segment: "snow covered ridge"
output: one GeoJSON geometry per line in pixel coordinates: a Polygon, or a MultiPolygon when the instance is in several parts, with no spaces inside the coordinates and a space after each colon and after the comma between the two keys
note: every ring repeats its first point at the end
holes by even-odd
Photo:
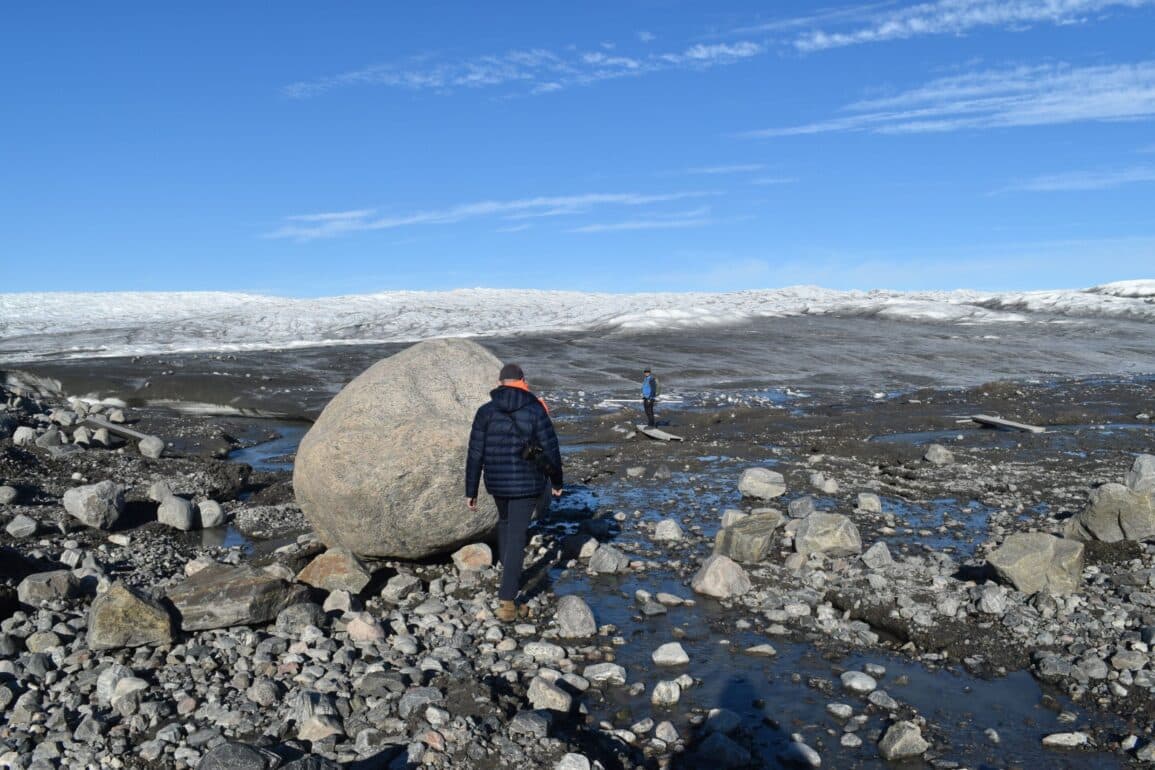
{"type": "Polygon", "coordinates": [[[1155,322],[1155,279],[1110,283],[1088,289],[998,293],[965,290],[925,292],[839,291],[810,286],[722,293],[670,293],[614,294],[529,290],[468,289],[440,292],[405,291],[309,299],[295,299],[252,294],[201,292],[147,293],[36,293],[0,294],[0,361],[93,356],[111,356],[204,351],[228,351],[371,342],[402,342],[434,337],[501,335],[566,331],[630,332],[662,331],[742,324],[758,318],[804,315],[873,316],[914,323],[977,324],[1052,322],[1058,320],[1108,318],[1155,322]]]}

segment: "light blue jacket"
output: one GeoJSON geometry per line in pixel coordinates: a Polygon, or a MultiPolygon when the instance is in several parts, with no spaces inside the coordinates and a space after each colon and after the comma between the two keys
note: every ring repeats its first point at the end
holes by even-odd
{"type": "Polygon", "coordinates": [[[642,382],[642,397],[645,399],[649,399],[654,398],[654,379],[653,375],[647,375],[642,382]]]}

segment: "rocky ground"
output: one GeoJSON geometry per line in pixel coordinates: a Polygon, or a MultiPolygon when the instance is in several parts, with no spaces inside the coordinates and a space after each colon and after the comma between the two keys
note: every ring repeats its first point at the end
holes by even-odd
{"type": "MultiPolygon", "coordinates": [[[[538,527],[530,552],[529,618],[508,626],[493,619],[497,575],[480,548],[425,562],[362,563],[317,544],[294,504],[286,471],[256,470],[219,458],[268,436],[269,427],[237,418],[199,417],[10,390],[0,394],[0,524],[4,527],[0,598],[0,767],[586,767],[745,766],[878,766],[881,757],[955,768],[969,763],[956,724],[936,719],[903,693],[903,676],[861,657],[881,653],[931,669],[962,669],[996,680],[1026,669],[1047,688],[1043,701],[1069,727],[1030,734],[1057,767],[1149,761],[1155,664],[1155,552],[1140,538],[1086,542],[1069,591],[1058,576],[1031,594],[987,564],[1015,532],[1064,533],[1099,486],[1123,481],[1138,455],[1150,451],[1155,382],[1141,380],[1002,383],[967,390],[918,392],[898,397],[799,397],[787,403],[709,393],[663,416],[683,443],[654,442],[631,433],[627,414],[598,411],[593,396],[558,393],[550,397],[567,452],[568,495],[538,527]],[[818,694],[819,717],[793,720],[787,710],[758,719],[772,739],[759,738],[746,714],[700,701],[713,675],[732,667],[779,679],[818,694]],[[78,431],[87,416],[166,438],[161,457],[143,455],[139,441],[78,431]],[[980,412],[1050,427],[1042,435],[982,430],[962,418],[980,412]],[[817,649],[826,668],[783,670],[789,648],[817,649]],[[728,650],[719,669],[705,669],[705,643],[728,650]]],[[[1143,493],[1137,492],[1128,516],[1142,517],[1143,493]]]]}

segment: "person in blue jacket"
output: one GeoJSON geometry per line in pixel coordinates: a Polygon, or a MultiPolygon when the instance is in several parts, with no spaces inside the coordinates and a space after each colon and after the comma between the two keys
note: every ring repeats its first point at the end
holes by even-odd
{"type": "Polygon", "coordinates": [[[516,600],[519,590],[529,522],[547,483],[551,486],[553,496],[561,496],[563,486],[562,464],[557,436],[545,405],[528,389],[523,370],[516,364],[505,364],[499,373],[499,386],[490,393],[491,400],[477,410],[471,429],[466,464],[466,503],[470,510],[476,510],[479,486],[482,479],[498,510],[498,559],[502,566],[497,618],[505,622],[516,620],[518,610],[516,600]]]}
{"type": "Polygon", "coordinates": [[[644,410],[647,418],[647,425],[650,427],[656,427],[656,422],[654,411],[654,405],[658,395],[658,384],[657,380],[653,375],[650,368],[643,369],[643,378],[641,386],[641,392],[644,410]]]}

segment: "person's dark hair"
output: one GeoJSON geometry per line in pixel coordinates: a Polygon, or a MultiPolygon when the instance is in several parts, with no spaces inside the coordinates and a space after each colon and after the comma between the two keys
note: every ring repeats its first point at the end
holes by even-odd
{"type": "Polygon", "coordinates": [[[651,373],[651,369],[649,368],[647,368],[643,370],[644,375],[645,374],[647,374],[651,373]]]}
{"type": "Polygon", "coordinates": [[[499,376],[499,380],[522,380],[525,378],[524,373],[520,366],[514,363],[507,363],[501,368],[499,376]]]}

